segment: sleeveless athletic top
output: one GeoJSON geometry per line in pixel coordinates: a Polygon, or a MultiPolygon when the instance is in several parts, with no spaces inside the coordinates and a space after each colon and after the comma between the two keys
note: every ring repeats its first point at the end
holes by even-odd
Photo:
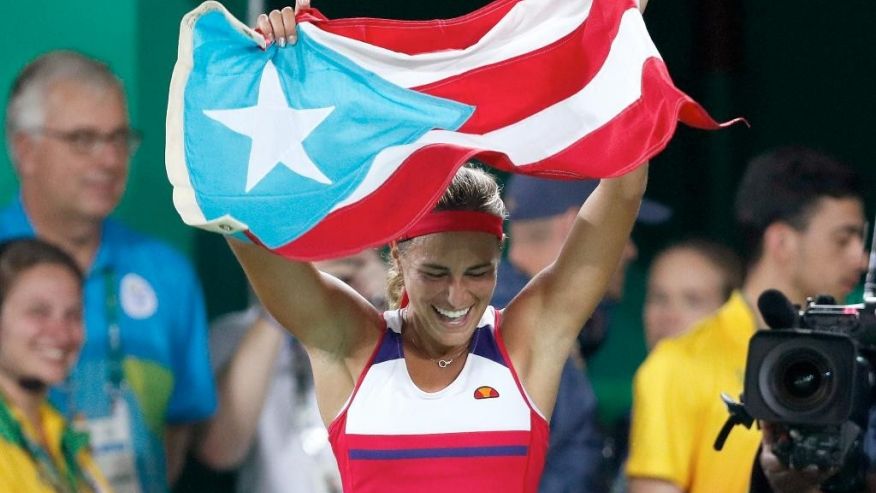
{"type": "Polygon", "coordinates": [[[406,367],[401,336],[401,315],[399,311],[385,312],[387,328],[347,403],[329,427],[330,441],[338,463],[345,493],[385,493],[406,492],[429,493],[467,492],[492,493],[536,493],[544,464],[549,434],[548,423],[529,400],[510,361],[498,328],[498,312],[489,307],[479,322],[464,367],[458,377],[445,389],[432,393],[422,391],[412,381],[406,367]]]}

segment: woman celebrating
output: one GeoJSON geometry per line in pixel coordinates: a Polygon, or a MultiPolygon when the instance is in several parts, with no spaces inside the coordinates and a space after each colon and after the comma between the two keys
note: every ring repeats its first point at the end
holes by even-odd
{"type": "Polygon", "coordinates": [[[87,436],[73,431],[58,412],[49,405],[46,398],[48,387],[64,380],[75,362],[83,340],[82,309],[82,274],[74,260],[57,248],[39,240],[25,239],[0,243],[0,491],[33,492],[105,492],[110,490],[89,456],[87,436]]]}
{"type": "MultiPolygon", "coordinates": [[[[582,206],[557,260],[536,276],[501,312],[490,306],[504,237],[502,227],[506,212],[495,180],[485,172],[469,167],[460,168],[435,207],[389,246],[393,267],[389,285],[390,305],[397,309],[381,314],[349,287],[316,269],[311,263],[286,260],[260,247],[231,240],[232,247],[266,309],[301,342],[310,357],[318,403],[340,470],[345,493],[439,492],[458,491],[516,493],[536,493],[548,443],[548,425],[563,367],[582,326],[599,302],[619,262],[644,193],[648,167],[644,165],[622,177],[603,180],[582,206]]],[[[282,46],[295,43],[295,12],[290,8],[260,16],[257,27],[268,40],[282,46]]]]}
{"type": "Polygon", "coordinates": [[[381,314],[348,286],[318,271],[311,263],[289,261],[256,246],[231,240],[231,245],[266,308],[303,343],[311,359],[318,402],[340,469],[345,493],[475,491],[479,492],[536,492],[547,446],[548,424],[564,363],[582,325],[600,300],[624,248],[644,192],[647,165],[622,177],[603,181],[583,205],[560,256],[500,312],[487,305],[496,284],[496,268],[501,254],[505,209],[492,176],[473,168],[461,167],[436,206],[390,248],[395,271],[390,287],[392,302],[401,298],[400,309],[381,314]]]}

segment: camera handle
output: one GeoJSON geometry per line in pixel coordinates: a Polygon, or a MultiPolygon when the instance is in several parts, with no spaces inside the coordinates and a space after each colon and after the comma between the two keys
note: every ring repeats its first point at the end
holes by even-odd
{"type": "Polygon", "coordinates": [[[735,426],[741,425],[748,429],[750,429],[755,419],[745,410],[744,404],[734,401],[730,396],[725,393],[721,393],[721,398],[728,410],[729,416],[719,433],[713,446],[716,451],[721,451],[730,433],[735,426]]]}

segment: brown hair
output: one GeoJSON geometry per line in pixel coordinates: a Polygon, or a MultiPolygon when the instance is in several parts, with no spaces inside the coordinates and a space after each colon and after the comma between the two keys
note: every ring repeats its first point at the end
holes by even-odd
{"type": "Polygon", "coordinates": [[[823,198],[864,200],[860,176],[853,168],[831,156],[806,147],[792,146],[777,149],[755,157],[750,161],[737,190],[735,206],[735,216],[744,245],[743,254],[746,258],[748,267],[759,261],[763,253],[763,236],[772,223],[786,223],[801,232],[806,229],[812,216],[817,210],[823,198]]]}
{"type": "MultiPolygon", "coordinates": [[[[477,163],[469,162],[457,171],[447,189],[441,197],[433,210],[438,211],[469,211],[482,212],[495,215],[504,219],[507,215],[506,208],[500,196],[499,186],[495,178],[484,170],[479,168],[477,163]]],[[[403,277],[396,258],[390,254],[390,267],[388,272],[387,289],[388,304],[391,309],[395,309],[399,307],[404,286],[403,277]]],[[[418,237],[395,244],[399,255],[403,255],[406,250],[418,237]]]]}
{"type": "Polygon", "coordinates": [[[59,265],[67,269],[75,278],[81,287],[84,279],[82,271],[73,259],[65,252],[59,248],[42,240],[31,238],[20,238],[6,241],[0,243],[0,306],[1,308],[9,292],[22,273],[36,266],[43,264],[50,264],[59,265]]]}
{"type": "Polygon", "coordinates": [[[721,284],[722,300],[725,301],[729,298],[733,291],[740,288],[743,282],[743,264],[741,259],[732,249],[725,245],[705,238],[689,238],[671,244],[659,252],[652,261],[652,265],[665,255],[677,251],[691,251],[698,254],[717,269],[721,276],[721,284]]]}

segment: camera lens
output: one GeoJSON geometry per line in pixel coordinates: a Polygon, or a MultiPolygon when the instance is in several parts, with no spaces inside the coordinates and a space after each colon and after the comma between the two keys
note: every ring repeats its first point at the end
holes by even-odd
{"type": "Polygon", "coordinates": [[[869,391],[869,386],[865,381],[869,372],[857,363],[858,350],[853,339],[845,335],[814,331],[806,329],[760,330],[751,339],[745,375],[744,396],[746,409],[753,418],[770,422],[811,426],[820,425],[838,425],[848,420],[857,401],[862,401],[860,395],[869,391]]]}
{"type": "Polygon", "coordinates": [[[823,378],[818,367],[810,361],[798,361],[790,364],[783,375],[784,383],[784,387],[793,398],[798,399],[807,399],[812,397],[818,390],[821,386],[823,378]]]}
{"type": "Polygon", "coordinates": [[[807,349],[799,349],[785,353],[775,366],[772,381],[772,387],[778,400],[786,407],[793,410],[809,410],[823,403],[825,398],[830,394],[833,387],[833,374],[829,363],[823,354],[807,349]]]}

